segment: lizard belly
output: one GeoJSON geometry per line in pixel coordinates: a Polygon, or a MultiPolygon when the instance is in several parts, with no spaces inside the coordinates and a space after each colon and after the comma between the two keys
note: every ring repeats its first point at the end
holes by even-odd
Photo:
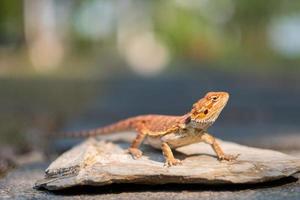
{"type": "Polygon", "coordinates": [[[147,136],[147,142],[153,147],[157,149],[161,149],[162,141],[160,136],[147,136]]]}
{"type": "Polygon", "coordinates": [[[147,139],[148,142],[152,147],[157,148],[161,148],[162,143],[165,142],[173,149],[179,147],[184,146],[202,141],[202,137],[203,133],[202,132],[198,133],[190,132],[181,132],[177,133],[172,133],[161,136],[148,136],[147,139]]]}

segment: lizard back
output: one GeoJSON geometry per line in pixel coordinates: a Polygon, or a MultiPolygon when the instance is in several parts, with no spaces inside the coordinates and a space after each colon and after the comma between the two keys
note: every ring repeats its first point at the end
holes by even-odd
{"type": "Polygon", "coordinates": [[[146,127],[149,131],[148,135],[151,136],[156,136],[165,134],[168,131],[177,127],[178,127],[178,125],[182,123],[182,122],[185,118],[185,116],[178,116],[160,115],[145,115],[147,116],[143,116],[143,120],[146,127]]]}

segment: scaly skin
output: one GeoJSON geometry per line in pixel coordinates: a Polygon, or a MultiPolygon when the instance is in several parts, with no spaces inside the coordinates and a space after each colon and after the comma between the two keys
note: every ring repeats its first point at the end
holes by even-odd
{"type": "Polygon", "coordinates": [[[227,103],[230,95],[226,92],[208,92],[204,97],[194,104],[190,112],[182,116],[152,115],[143,115],[129,118],[101,128],[75,133],[78,136],[91,136],[102,135],[120,131],[131,130],[135,130],[138,134],[128,150],[135,159],[142,157],[142,153],[139,149],[140,145],[146,137],[150,145],[156,148],[161,148],[166,161],[164,166],[170,166],[180,164],[180,160],[174,158],[171,148],[172,150],[178,147],[200,142],[204,142],[211,145],[219,160],[225,160],[230,161],[236,159],[239,155],[231,155],[225,154],[214,137],[207,132],[207,128],[213,124],[227,103]]]}

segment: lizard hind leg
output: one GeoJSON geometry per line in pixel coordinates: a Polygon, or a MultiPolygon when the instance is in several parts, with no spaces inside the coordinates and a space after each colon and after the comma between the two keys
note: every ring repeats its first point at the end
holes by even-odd
{"type": "Polygon", "coordinates": [[[169,166],[177,165],[181,164],[181,161],[177,159],[175,159],[171,149],[169,145],[165,142],[163,142],[161,147],[162,151],[166,161],[165,160],[165,165],[163,166],[171,167],[169,166]]]}

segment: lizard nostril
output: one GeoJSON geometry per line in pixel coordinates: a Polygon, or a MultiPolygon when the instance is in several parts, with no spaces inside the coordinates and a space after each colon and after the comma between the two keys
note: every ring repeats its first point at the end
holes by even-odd
{"type": "Polygon", "coordinates": [[[205,115],[208,114],[208,110],[207,108],[204,112],[205,115]]]}

